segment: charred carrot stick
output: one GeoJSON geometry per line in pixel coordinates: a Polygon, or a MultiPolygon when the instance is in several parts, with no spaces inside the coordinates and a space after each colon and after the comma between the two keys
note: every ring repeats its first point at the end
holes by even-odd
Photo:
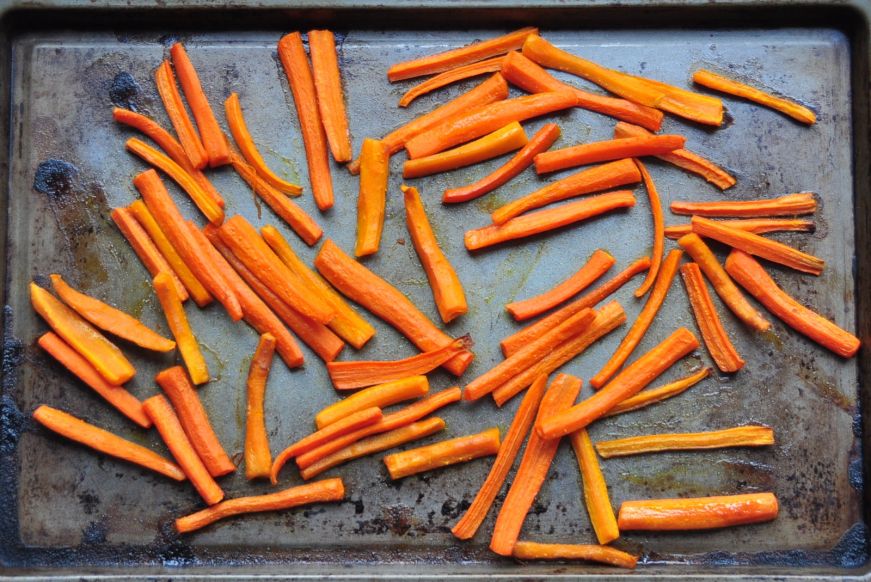
{"type": "Polygon", "coordinates": [[[372,407],[385,408],[396,403],[424,396],[429,390],[429,383],[425,375],[416,375],[372,386],[357,392],[323,409],[315,415],[316,428],[321,429],[353,413],[372,407]]]}
{"type": "Polygon", "coordinates": [[[696,433],[654,434],[597,442],[595,446],[598,454],[604,458],[609,458],[657,452],[685,450],[703,450],[735,447],[766,446],[774,444],[775,440],[773,429],[762,426],[750,425],[721,430],[696,433]]]}
{"type": "Polygon", "coordinates": [[[496,455],[500,447],[500,436],[498,427],[493,427],[480,433],[446,440],[429,445],[385,456],[384,461],[392,480],[397,480],[419,473],[467,462],[486,456],[496,455]]]}
{"type": "Polygon", "coordinates": [[[527,143],[522,149],[505,164],[483,178],[467,186],[445,190],[442,200],[443,203],[454,203],[472,200],[490,192],[503,185],[515,177],[532,164],[534,158],[537,154],[547,150],[556,140],[560,135],[560,127],[552,122],[543,126],[527,143]]]}
{"type": "Polygon", "coordinates": [[[176,84],[175,76],[169,61],[165,59],[155,71],[155,83],[168,117],[193,168],[201,170],[208,165],[209,158],[198,133],[184,106],[180,93],[176,84]]]}
{"type": "Polygon", "coordinates": [[[425,271],[442,321],[448,323],[469,310],[462,284],[453,267],[444,254],[434,234],[419,194],[416,188],[403,185],[401,187],[404,197],[406,223],[414,248],[425,271]]]}
{"type": "Polygon", "coordinates": [[[640,160],[635,159],[635,162],[641,174],[647,192],[653,220],[654,237],[651,263],[644,280],[634,294],[638,299],[646,294],[654,284],[661,265],[664,249],[664,219],[661,201],[658,192],[650,174],[640,160]]]}
{"type": "Polygon", "coordinates": [[[800,122],[810,125],[816,123],[816,114],[811,110],[791,100],[777,97],[753,87],[722,76],[707,70],[702,69],[693,73],[693,81],[698,84],[711,89],[746,99],[785,114],[800,122]]]}
{"type": "Polygon", "coordinates": [[[669,531],[674,530],[699,530],[750,524],[774,520],[778,513],[778,502],[774,494],[766,492],[738,495],[691,498],[624,501],[621,505],[618,516],[618,524],[621,530],[669,531]]]}
{"type": "Polygon", "coordinates": [[[176,519],[175,528],[180,533],[188,533],[205,527],[221,519],[241,514],[282,510],[309,504],[343,500],[345,496],[344,484],[340,478],[333,478],[293,487],[275,493],[230,499],[187,516],[176,519]]]}
{"type": "Polygon", "coordinates": [[[536,423],[536,429],[541,436],[548,439],[554,439],[585,427],[605,414],[620,402],[636,394],[673,364],[699,346],[697,338],[686,328],[679,328],[659,344],[624,369],[599,391],[577,405],[536,423]]]}
{"type": "Polygon", "coordinates": [[[579,465],[581,476],[585,503],[589,517],[599,544],[605,545],[619,538],[620,534],[614,512],[611,503],[605,479],[603,475],[592,443],[586,430],[582,429],[570,434],[570,441],[579,465]]]}
{"type": "Polygon", "coordinates": [[[536,27],[526,27],[505,35],[484,41],[477,42],[463,47],[416,59],[395,64],[388,69],[387,76],[390,83],[411,78],[439,73],[504,53],[521,48],[527,36],[539,33],[536,27]]]}
{"type": "Polygon", "coordinates": [[[352,155],[350,136],[334,36],[330,30],[311,30],[308,34],[309,47],[313,77],[320,114],[329,146],[335,161],[342,163],[351,161],[352,155]]]}
{"type": "Polygon", "coordinates": [[[502,340],[500,346],[504,356],[508,357],[538,337],[557,326],[571,316],[586,308],[592,308],[609,296],[638,274],[648,269],[650,265],[650,260],[647,256],[635,261],[614,277],[597,288],[538,321],[525,327],[502,340]]]}
{"type": "Polygon", "coordinates": [[[672,213],[682,215],[694,215],[706,217],[758,217],[791,216],[814,213],[818,207],[813,194],[809,192],[800,192],[769,199],[747,200],[736,200],[705,202],[675,201],[671,202],[670,209],[672,213]]]}
{"type": "Polygon", "coordinates": [[[627,158],[655,155],[668,152],[682,148],[685,142],[685,137],[677,135],[652,135],[650,136],[622,138],[603,141],[586,143],[542,153],[535,157],[535,166],[537,174],[542,174],[584,165],[627,158]]]}
{"type": "Polygon", "coordinates": [[[473,141],[469,142],[457,147],[427,156],[406,161],[403,167],[403,177],[407,179],[416,178],[453,170],[482,162],[524,147],[529,142],[526,134],[519,122],[513,121],[506,125],[473,141]]]}
{"type": "Polygon", "coordinates": [[[151,427],[151,421],[144,412],[141,402],[124,388],[108,383],[92,364],[53,332],[48,332],[39,337],[38,344],[55,359],[84,383],[96,392],[122,414],[143,428],[151,427]]]}
{"type": "Polygon", "coordinates": [[[547,385],[547,375],[539,375],[530,387],[523,399],[504,438],[488,475],[478,491],[473,501],[462,517],[451,530],[453,535],[459,539],[469,539],[473,537],[481,525],[503,485],[535,418],[547,385]]]}
{"type": "Polygon", "coordinates": [[[599,278],[613,266],[615,259],[608,252],[598,248],[580,269],[570,277],[553,288],[541,294],[527,299],[506,304],[506,309],[516,321],[523,321],[549,310],[582,291],[599,278]]]}
{"type": "Polygon", "coordinates": [[[597,389],[601,388],[627,360],[639,343],[652,323],[665,299],[677,272],[682,255],[682,250],[676,249],[669,252],[664,261],[647,301],[629,331],[611,357],[598,373],[590,381],[591,385],[597,389]]]}
{"type": "MultiPolygon", "coordinates": [[[[560,442],[558,438],[547,440],[542,439],[538,433],[532,431],[513,481],[498,515],[489,548],[499,555],[510,555],[516,543],[526,516],[546,477],[560,442]]],[[[552,382],[545,393],[535,419],[536,424],[570,406],[574,401],[581,389],[581,379],[564,374],[559,374],[552,382]]]]}
{"type": "Polygon", "coordinates": [[[223,499],[224,493],[210,474],[193,447],[171,405],[163,395],[156,395],[144,401],[143,406],[146,413],[152,420],[162,439],[169,449],[175,460],[200,495],[207,504],[213,505],[223,499]]]}
{"type": "Polygon", "coordinates": [[[826,348],[845,358],[854,357],[861,344],[859,339],[819,314],[801,304],[780,288],[760,264],[747,254],[733,249],[726,261],[726,270],[732,278],[771,312],[791,327],[826,348]]]}
{"type": "Polygon", "coordinates": [[[178,349],[194,383],[198,385],[208,382],[210,377],[207,365],[200,349],[198,341],[191,328],[182,305],[171,286],[171,282],[166,274],[160,272],[153,280],[153,286],[162,308],[168,325],[178,345],[178,349]]]}
{"type": "Polygon", "coordinates": [[[245,477],[249,480],[260,478],[269,478],[272,462],[264,414],[264,403],[266,387],[276,345],[276,340],[269,332],[261,335],[250,365],[246,384],[247,394],[245,442],[244,447],[245,477]]]}
{"type": "Polygon", "coordinates": [[[581,560],[598,562],[629,569],[634,569],[637,563],[637,557],[633,555],[611,547],[598,545],[572,544],[549,544],[526,541],[517,541],[514,547],[512,556],[521,560],[581,560]]]}
{"type": "MultiPolygon", "coordinates": [[[[762,218],[760,219],[742,219],[724,220],[718,221],[729,227],[758,234],[787,231],[804,232],[815,232],[815,226],[813,221],[800,219],[784,219],[780,218],[768,219],[762,218]]],[[[689,223],[665,227],[664,232],[665,236],[672,239],[678,239],[692,232],[692,225],[689,223]]]]}
{"type": "Polygon", "coordinates": [[[490,214],[494,224],[499,225],[528,211],[537,208],[559,201],[585,194],[606,190],[641,181],[642,177],[637,166],[629,158],[586,169],[546,185],[540,189],[502,206],[490,214]]]}
{"type": "MultiPolygon", "coordinates": [[[[315,266],[321,275],[343,294],[385,321],[395,328],[423,351],[429,351],[451,344],[453,339],[440,330],[400,291],[346,254],[334,243],[328,239],[323,244],[315,260],[315,266]]],[[[464,351],[445,363],[443,367],[455,375],[461,374],[471,362],[474,356],[469,350],[464,351]]]]}
{"type": "Polygon", "coordinates": [[[177,481],[186,480],[185,474],[180,467],[151,450],[122,438],[110,432],[82,420],[61,410],[41,404],[33,413],[33,419],[48,429],[70,440],[77,442],[107,455],[133,463],[161,474],[177,481]]]}
{"type": "Polygon", "coordinates": [[[326,136],[318,106],[315,83],[310,65],[303,46],[301,36],[297,31],[281,37],[278,44],[278,54],[288,80],[293,96],[305,148],[312,193],[317,206],[322,212],[332,208],[334,201],[333,188],[329,164],[326,136]]]}
{"type": "Polygon", "coordinates": [[[503,57],[499,56],[450,69],[434,76],[408,90],[399,101],[398,105],[405,108],[416,98],[458,81],[488,73],[497,72],[501,70],[503,57]]]}
{"type": "Polygon", "coordinates": [[[143,324],[135,318],[97,299],[80,292],[68,285],[59,274],[51,274],[50,278],[55,291],[64,303],[93,325],[116,336],[129,341],[149,350],[163,352],[172,351],[175,347],[175,342],[161,336],[143,324]]]}
{"type": "Polygon", "coordinates": [[[696,372],[678,380],[653,389],[645,390],[633,396],[622,401],[615,406],[607,413],[603,415],[603,418],[620,414],[640,409],[678,395],[682,393],[702,380],[711,375],[711,368],[706,367],[696,372]]]}
{"type": "Polygon", "coordinates": [[[359,188],[357,206],[357,236],[355,248],[355,256],[359,257],[374,254],[379,249],[384,220],[389,172],[389,154],[385,145],[380,141],[367,138],[363,141],[360,157],[360,169],[359,188]]]}

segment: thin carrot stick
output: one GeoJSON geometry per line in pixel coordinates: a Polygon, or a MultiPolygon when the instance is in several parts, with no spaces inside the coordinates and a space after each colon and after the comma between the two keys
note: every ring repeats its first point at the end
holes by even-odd
{"type": "Polygon", "coordinates": [[[640,160],[635,159],[635,162],[641,174],[647,193],[653,221],[654,237],[651,263],[644,280],[634,294],[637,299],[645,295],[653,285],[660,268],[664,251],[664,219],[661,201],[658,192],[650,174],[640,160]]]}
{"type": "Polygon", "coordinates": [[[678,395],[682,393],[702,380],[711,375],[711,368],[706,367],[696,372],[678,380],[656,388],[642,391],[635,395],[622,401],[616,405],[607,413],[603,415],[603,418],[620,414],[640,409],[678,395]]]}
{"type": "Polygon", "coordinates": [[[583,560],[603,563],[629,569],[634,569],[637,562],[637,557],[626,552],[607,546],[575,544],[548,544],[525,541],[517,541],[514,547],[512,555],[517,559],[524,560],[583,560]]]}
{"type": "Polygon", "coordinates": [[[747,99],[785,114],[800,122],[810,125],[816,123],[816,114],[811,110],[791,100],[777,97],[753,87],[727,78],[707,70],[702,69],[695,72],[692,77],[694,82],[711,89],[747,99]]]}
{"type": "Polygon", "coordinates": [[[168,276],[164,273],[160,273],[153,279],[153,286],[165,315],[167,323],[178,345],[178,349],[194,383],[198,385],[208,382],[210,378],[208,367],[200,349],[198,341],[191,328],[181,303],[175,293],[168,276]]]}
{"type": "Polygon", "coordinates": [[[542,153],[535,157],[536,173],[543,174],[584,165],[627,158],[655,155],[669,152],[682,147],[685,142],[685,137],[677,135],[650,135],[652,136],[633,137],[586,143],[542,153]]]}
{"type": "Polygon", "coordinates": [[[618,516],[618,525],[623,530],[671,531],[676,530],[696,530],[726,527],[770,521],[776,518],[778,513],[778,501],[774,494],[766,492],[739,495],[690,498],[625,501],[621,505],[618,516]]]}
{"type": "Polygon", "coordinates": [[[672,213],[682,215],[693,215],[707,217],[754,217],[793,216],[814,213],[818,207],[813,194],[809,192],[801,192],[768,199],[746,200],[735,200],[704,202],[674,201],[669,205],[672,213]]]}
{"type": "Polygon", "coordinates": [[[245,442],[244,447],[245,477],[249,480],[269,477],[272,461],[264,414],[264,402],[266,388],[277,340],[271,334],[266,333],[261,335],[256,349],[252,357],[246,384],[247,394],[245,442]]]}
{"type": "Polygon", "coordinates": [[[429,390],[429,383],[425,375],[416,375],[376,385],[357,392],[323,409],[315,415],[316,428],[321,429],[353,413],[372,407],[385,408],[396,403],[424,396],[429,390]]]}
{"type": "MultiPolygon", "coordinates": [[[[775,218],[771,219],[761,218],[759,219],[742,219],[724,220],[718,221],[729,227],[758,234],[764,234],[772,232],[790,231],[803,232],[815,232],[815,226],[812,220],[775,218]]],[[[687,223],[665,227],[664,234],[667,238],[678,239],[692,232],[692,225],[687,223]]]]}
{"type": "Polygon", "coordinates": [[[598,454],[604,458],[609,458],[657,452],[691,450],[703,450],[735,447],[766,446],[774,444],[775,440],[773,429],[762,426],[750,425],[727,429],[694,433],[662,434],[645,435],[597,442],[595,446],[598,454]]]}
{"type": "Polygon", "coordinates": [[[330,30],[311,30],[308,34],[309,48],[315,89],[321,118],[332,155],[336,162],[342,163],[351,161],[352,155],[350,136],[334,37],[330,30]]]}
{"type": "Polygon", "coordinates": [[[200,171],[208,165],[209,158],[197,131],[185,108],[169,61],[165,59],[155,71],[155,83],[167,114],[192,167],[200,171]]]}
{"type": "Polygon", "coordinates": [[[378,251],[383,230],[389,172],[389,154],[385,145],[380,141],[367,138],[363,141],[360,157],[360,167],[359,187],[357,205],[357,236],[355,248],[355,256],[359,257],[373,254],[378,251]]]}
{"type": "Polygon", "coordinates": [[[496,455],[500,447],[500,436],[498,427],[494,427],[479,433],[442,441],[429,445],[385,456],[383,459],[392,480],[398,480],[419,473],[441,468],[452,465],[466,462],[486,456],[496,455]]]}
{"type": "Polygon", "coordinates": [[[570,434],[570,441],[579,465],[581,476],[585,503],[589,517],[599,544],[605,545],[619,538],[620,534],[609,496],[606,482],[603,475],[592,443],[586,430],[582,429],[570,434]]]}
{"type": "Polygon", "coordinates": [[[501,70],[503,57],[499,56],[447,70],[424,81],[408,90],[399,101],[398,106],[407,107],[414,99],[440,88],[462,80],[488,73],[497,72],[501,70]]]}

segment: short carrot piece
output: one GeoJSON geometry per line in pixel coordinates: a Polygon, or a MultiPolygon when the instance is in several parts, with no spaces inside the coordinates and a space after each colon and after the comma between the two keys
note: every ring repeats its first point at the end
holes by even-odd
{"type": "Polygon", "coordinates": [[[593,445],[586,430],[582,429],[570,434],[570,441],[579,465],[581,475],[584,498],[588,514],[599,544],[605,545],[619,538],[620,534],[608,491],[606,482],[601,470],[593,445]]]}
{"type": "MultiPolygon", "coordinates": [[[[789,231],[800,232],[815,232],[815,226],[812,220],[775,218],[771,219],[762,218],[758,219],[736,219],[719,221],[725,226],[758,234],[789,231]]],[[[667,238],[678,239],[692,232],[692,225],[687,223],[665,227],[664,234],[667,238]]]]}
{"type": "Polygon", "coordinates": [[[130,462],[178,481],[186,480],[185,472],[175,464],[151,450],[122,438],[110,432],[82,420],[61,410],[41,404],[33,413],[33,419],[46,428],[70,440],[77,442],[104,454],[130,462]]]}
{"type": "Polygon", "coordinates": [[[735,200],[704,202],[676,201],[671,202],[670,209],[673,214],[709,217],[741,217],[748,218],[757,217],[794,216],[814,213],[818,207],[813,194],[809,192],[801,192],[768,199],[746,200],[735,200]]]}
{"type": "Polygon", "coordinates": [[[499,56],[450,69],[434,76],[408,90],[399,101],[399,107],[407,107],[414,99],[448,85],[466,79],[488,73],[499,72],[502,66],[503,56],[499,56]]]}
{"type": "Polygon", "coordinates": [[[635,569],[638,557],[626,552],[607,546],[579,544],[549,544],[526,541],[517,541],[514,547],[512,556],[520,560],[582,560],[602,563],[629,569],[635,569]]]}
{"type": "Polygon", "coordinates": [[[210,378],[208,367],[199,346],[198,341],[191,328],[181,303],[175,293],[170,280],[166,274],[160,273],[153,279],[153,286],[160,303],[173,336],[176,340],[182,358],[194,384],[198,385],[208,382],[210,378]]]}
{"type": "Polygon", "coordinates": [[[200,171],[209,164],[209,158],[198,133],[184,106],[180,93],[176,84],[175,76],[169,61],[165,59],[155,71],[155,83],[167,114],[192,167],[200,171]]]}
{"type": "Polygon", "coordinates": [[[678,395],[682,393],[704,379],[710,376],[712,368],[706,367],[696,372],[678,380],[656,388],[642,391],[635,395],[622,401],[615,406],[607,413],[603,415],[603,418],[620,414],[640,409],[678,395]]]}
{"type": "Polygon", "coordinates": [[[506,304],[506,309],[516,321],[524,321],[551,309],[582,291],[599,278],[613,266],[615,259],[608,252],[598,248],[580,269],[570,277],[553,288],[541,294],[527,299],[506,304]]]}
{"type": "Polygon", "coordinates": [[[811,125],[816,122],[816,114],[811,110],[791,100],[777,97],[753,87],[722,76],[707,70],[702,69],[695,72],[692,77],[694,82],[705,87],[749,100],[782,113],[804,124],[811,125]]]}
{"type": "Polygon", "coordinates": [[[621,530],[671,531],[682,530],[701,530],[757,523],[774,520],[778,514],[778,501],[773,493],[766,492],[738,495],[689,498],[624,501],[619,509],[618,524],[621,530]]]}
{"type": "Polygon", "coordinates": [[[595,446],[598,454],[604,458],[609,458],[657,452],[685,450],[703,450],[736,447],[763,446],[773,445],[775,441],[773,429],[762,426],[750,425],[715,431],[695,433],[661,434],[646,435],[598,442],[595,446]]]}
{"type": "Polygon", "coordinates": [[[587,143],[542,153],[535,157],[535,167],[538,174],[548,173],[579,166],[627,158],[655,155],[669,152],[683,147],[685,140],[684,136],[674,135],[652,135],[650,136],[622,138],[604,141],[587,143]]]}
{"type": "Polygon", "coordinates": [[[326,136],[334,161],[342,163],[351,161],[352,155],[350,135],[341,82],[341,77],[333,32],[327,30],[311,30],[308,34],[309,47],[313,77],[318,105],[326,136]]]}
{"type": "Polygon", "coordinates": [[[246,423],[244,452],[245,474],[247,480],[269,477],[272,463],[270,448],[264,413],[264,404],[267,382],[271,367],[276,344],[275,338],[269,332],[261,335],[249,367],[246,385],[246,423]]]}
{"type": "Polygon", "coordinates": [[[384,457],[384,462],[392,480],[398,480],[416,474],[474,460],[486,456],[496,455],[500,447],[500,436],[498,428],[494,427],[480,433],[454,438],[418,448],[392,454],[384,457]]]}
{"type": "Polygon", "coordinates": [[[322,429],[354,413],[372,407],[385,408],[394,404],[426,395],[429,390],[429,383],[427,377],[422,375],[417,375],[373,386],[357,392],[323,409],[315,415],[315,424],[318,429],[322,429]]]}
{"type": "Polygon", "coordinates": [[[644,280],[634,294],[637,299],[645,295],[653,285],[659,272],[664,252],[664,220],[661,200],[652,178],[643,163],[636,158],[635,162],[641,174],[647,193],[653,221],[654,236],[651,263],[644,280]]]}
{"type": "Polygon", "coordinates": [[[381,141],[367,138],[363,141],[360,158],[361,163],[357,207],[357,236],[355,248],[355,256],[359,257],[374,254],[379,250],[384,221],[389,172],[389,154],[386,146],[381,141]]]}

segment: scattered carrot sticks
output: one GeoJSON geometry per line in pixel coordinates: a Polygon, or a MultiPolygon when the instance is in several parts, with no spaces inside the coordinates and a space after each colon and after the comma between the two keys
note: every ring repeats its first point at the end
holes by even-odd
{"type": "Polygon", "coordinates": [[[521,560],[581,560],[598,562],[629,569],[634,569],[637,563],[637,557],[633,555],[611,547],[598,545],[568,544],[548,544],[525,541],[517,541],[514,547],[512,556],[521,560]]]}
{"type": "Polygon", "coordinates": [[[592,443],[586,430],[582,429],[570,434],[570,439],[580,470],[585,503],[589,517],[599,544],[605,545],[619,538],[620,534],[605,480],[603,475],[592,443]]]}
{"type": "Polygon", "coordinates": [[[66,438],[82,444],[102,453],[133,463],[161,474],[177,481],[186,480],[185,474],[180,467],[151,450],[122,438],[110,432],[93,425],[61,410],[41,404],[33,413],[33,419],[50,430],[66,438]]]}
{"type": "Polygon", "coordinates": [[[695,72],[692,77],[694,82],[705,87],[749,100],[778,111],[802,123],[813,125],[816,121],[816,114],[810,109],[790,100],[777,97],[745,84],[727,78],[707,70],[702,69],[695,72]]]}
{"type": "Polygon", "coordinates": [[[181,303],[175,293],[168,276],[164,273],[160,273],[153,279],[153,286],[162,308],[168,325],[178,345],[178,349],[194,384],[198,385],[208,382],[210,377],[207,365],[200,349],[198,341],[191,328],[181,303]]]}
{"type": "Polygon", "coordinates": [[[264,333],[260,337],[257,347],[253,355],[249,369],[246,386],[247,395],[245,440],[244,449],[245,477],[249,480],[269,477],[272,463],[269,441],[264,414],[264,403],[267,381],[271,367],[276,344],[275,338],[270,333],[264,333]]]}
{"type": "Polygon", "coordinates": [[[429,383],[426,376],[416,375],[397,380],[376,385],[357,392],[323,409],[315,415],[316,428],[321,429],[355,412],[372,407],[385,408],[396,403],[424,396],[429,390],[429,383]]]}
{"type": "Polygon", "coordinates": [[[342,163],[351,161],[352,155],[350,136],[334,36],[330,30],[311,30],[308,34],[312,71],[318,106],[325,133],[332,155],[336,162],[342,163]]]}
{"type": "Polygon", "coordinates": [[[500,436],[498,428],[494,427],[480,433],[442,441],[430,445],[388,455],[383,458],[391,479],[396,480],[419,473],[452,465],[466,462],[486,456],[496,455],[500,447],[500,436]]]}
{"type": "Polygon", "coordinates": [[[357,236],[355,248],[355,256],[359,257],[373,254],[378,251],[383,230],[389,172],[389,154],[387,148],[382,142],[369,138],[365,138],[362,145],[360,160],[360,169],[359,188],[357,204],[357,236]]]}
{"type": "Polygon", "coordinates": [[[653,135],[647,136],[615,139],[604,141],[587,143],[542,153],[535,157],[536,173],[542,174],[584,165],[627,158],[654,155],[665,153],[681,148],[685,142],[685,137],[677,135],[653,135]]]}
{"type": "Polygon", "coordinates": [[[506,309],[516,321],[523,321],[549,310],[582,291],[599,278],[613,266],[615,259],[608,252],[598,248],[580,269],[570,277],[553,288],[539,295],[520,301],[513,302],[506,305],[506,309]]]}
{"type": "Polygon", "coordinates": [[[401,107],[407,107],[414,99],[445,86],[449,85],[458,81],[488,73],[497,72],[501,70],[503,57],[499,56],[451,69],[434,76],[411,88],[403,95],[398,104],[401,107]]]}
{"type": "Polygon", "coordinates": [[[702,380],[711,375],[711,368],[706,367],[696,372],[678,380],[656,388],[642,391],[635,395],[622,401],[615,406],[607,413],[603,415],[603,418],[620,414],[640,409],[678,395],[682,393],[702,380]]]}
{"type": "Polygon", "coordinates": [[[693,215],[707,217],[756,217],[793,216],[814,213],[818,207],[813,194],[809,192],[801,192],[769,199],[747,200],[734,200],[706,202],[671,201],[670,209],[672,213],[682,215],[693,215]]]}
{"type": "Polygon", "coordinates": [[[757,523],[776,519],[778,512],[778,502],[774,494],[766,492],[739,495],[692,498],[623,501],[618,516],[618,524],[621,530],[637,530],[660,531],[709,529],[757,523]]]}
{"type": "MultiPolygon", "coordinates": [[[[725,226],[758,234],[789,231],[802,232],[815,232],[815,226],[813,221],[801,219],[786,219],[778,218],[768,219],[763,218],[759,219],[736,219],[719,221],[725,226]]],[[[678,239],[692,232],[692,225],[687,223],[665,227],[664,234],[667,238],[678,239]]]]}
{"type": "Polygon", "coordinates": [[[752,295],[772,313],[794,329],[830,350],[845,358],[854,357],[861,344],[859,339],[822,316],[799,303],[779,287],[758,262],[748,255],[739,251],[732,251],[726,261],[726,270],[735,280],[740,285],[752,295]]]}
{"type": "Polygon", "coordinates": [[[387,75],[389,81],[393,82],[421,76],[439,73],[495,56],[504,54],[522,47],[527,36],[538,33],[538,29],[534,27],[526,27],[505,35],[444,52],[392,65],[388,70],[387,75]]]}
{"type": "Polygon", "coordinates": [[[208,165],[209,158],[198,133],[184,106],[177,86],[172,68],[168,60],[164,60],[155,72],[155,83],[168,117],[193,168],[201,170],[208,165]]]}
{"type": "Polygon", "coordinates": [[[689,301],[706,348],[717,366],[722,372],[733,373],[741,369],[745,363],[730,340],[717,313],[698,264],[694,263],[687,263],[682,266],[680,270],[689,301]]]}
{"type": "Polygon", "coordinates": [[[598,442],[595,446],[598,454],[604,458],[608,458],[667,451],[688,450],[702,450],[734,447],[765,446],[775,444],[774,433],[769,427],[750,425],[721,430],[696,433],[662,434],[646,435],[598,442]]]}
{"type": "Polygon", "coordinates": [[[661,201],[658,192],[650,174],[640,160],[635,161],[643,180],[647,193],[653,221],[654,237],[651,263],[644,280],[634,294],[638,298],[644,296],[654,284],[661,265],[664,249],[664,220],[661,201]]]}

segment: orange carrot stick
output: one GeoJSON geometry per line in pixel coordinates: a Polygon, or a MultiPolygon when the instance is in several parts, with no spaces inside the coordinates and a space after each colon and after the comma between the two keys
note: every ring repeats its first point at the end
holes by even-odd
{"type": "Polygon", "coordinates": [[[624,369],[599,391],[578,404],[536,423],[536,429],[539,435],[547,439],[554,439],[585,427],[605,414],[620,402],[634,395],[656,378],[677,361],[698,347],[700,342],[688,329],[681,327],[662,342],[624,369]]]}
{"type": "Polygon", "coordinates": [[[334,200],[333,189],[328,157],[326,136],[318,106],[314,78],[302,42],[301,36],[297,31],[281,37],[278,44],[278,54],[288,80],[293,96],[305,148],[311,186],[314,199],[319,209],[325,211],[333,207],[334,200]]]}
{"type": "Polygon", "coordinates": [[[463,540],[472,538],[485,518],[503,485],[535,418],[547,384],[547,375],[540,375],[533,383],[523,399],[504,438],[488,475],[478,491],[473,501],[462,517],[451,530],[454,536],[463,540]]]}
{"type": "Polygon", "coordinates": [[[186,477],[180,467],[151,450],[122,438],[110,432],[82,420],[61,410],[41,404],[33,413],[33,419],[50,430],[64,437],[116,458],[133,463],[161,474],[177,481],[183,481],[186,477]]]}
{"type": "MultiPolygon", "coordinates": [[[[763,218],[759,219],[736,219],[718,221],[727,226],[757,234],[786,231],[807,232],[815,232],[815,226],[813,221],[800,219],[784,219],[780,218],[768,219],[763,218]]],[[[678,239],[692,232],[692,225],[689,223],[665,227],[664,232],[665,236],[672,239],[678,239]]]]}
{"type": "Polygon", "coordinates": [[[197,131],[185,108],[169,61],[165,59],[155,71],[155,83],[167,114],[192,167],[201,171],[209,162],[208,155],[197,131]]]}
{"type": "Polygon", "coordinates": [[[739,495],[690,498],[625,501],[621,504],[618,516],[618,524],[621,530],[637,530],[660,531],[712,529],[770,521],[776,518],[778,513],[778,502],[774,494],[766,492],[739,495]]]}
{"type": "Polygon", "coordinates": [[[610,269],[616,260],[608,252],[598,248],[583,266],[573,275],[553,288],[541,294],[527,299],[506,304],[506,309],[516,321],[522,321],[536,316],[562,303],[586,288],[610,269]]]}
{"type": "Polygon", "coordinates": [[[426,376],[417,375],[373,386],[357,392],[323,409],[315,415],[316,428],[321,429],[340,420],[356,412],[372,407],[385,408],[396,403],[423,396],[429,391],[429,383],[426,376]]]}
{"type": "Polygon", "coordinates": [[[579,465],[581,476],[585,503],[589,517],[599,544],[605,545],[619,538],[620,534],[609,496],[606,482],[603,475],[592,443],[586,430],[582,429],[570,434],[570,441],[579,465]]]}
{"type": "Polygon", "coordinates": [[[351,161],[352,154],[350,137],[335,43],[333,32],[327,30],[311,30],[308,34],[310,56],[317,101],[327,140],[334,159],[341,163],[351,161]]]}
{"type": "Polygon", "coordinates": [[[607,413],[603,415],[603,418],[620,414],[640,409],[678,395],[682,393],[702,380],[711,375],[711,368],[706,367],[696,372],[678,380],[653,389],[645,390],[633,396],[622,401],[615,406],[607,413]]]}
{"type": "Polygon", "coordinates": [[[210,378],[208,367],[199,346],[198,341],[191,328],[182,305],[171,286],[171,282],[165,273],[160,273],[153,279],[153,286],[166,318],[167,323],[178,345],[178,349],[194,383],[198,385],[208,382],[210,378]]]}
{"type": "Polygon", "coordinates": [[[265,478],[269,477],[272,463],[269,441],[264,415],[264,402],[267,381],[271,367],[276,344],[275,338],[269,332],[261,335],[256,349],[253,355],[249,369],[246,386],[247,390],[246,425],[244,451],[245,473],[246,479],[265,478]]]}
{"type": "Polygon", "coordinates": [[[636,159],[635,162],[641,174],[647,192],[653,220],[654,237],[651,263],[644,280],[634,294],[638,299],[646,294],[653,285],[661,265],[664,249],[664,220],[661,201],[657,190],[651,176],[641,161],[636,159]]]}
{"type": "Polygon", "coordinates": [[[634,569],[637,562],[637,557],[626,552],[607,546],[575,544],[548,544],[525,541],[517,541],[514,547],[512,556],[520,560],[583,560],[603,563],[629,569],[634,569]]]}
{"type": "Polygon", "coordinates": [[[810,109],[790,100],[774,96],[751,86],[732,80],[707,70],[702,69],[695,72],[692,77],[694,82],[708,88],[746,99],[778,111],[800,122],[810,125],[816,123],[816,114],[810,109]]]}
{"type": "MultiPolygon", "coordinates": [[[[528,441],[519,467],[498,515],[489,548],[499,555],[510,555],[516,543],[526,516],[545,479],[560,443],[560,439],[544,440],[533,430],[528,441]]],[[[552,382],[543,398],[535,419],[535,425],[571,405],[580,391],[582,381],[578,378],[560,373],[552,382]]]]}
{"type": "Polygon", "coordinates": [[[357,236],[354,256],[359,257],[376,253],[379,249],[381,236],[383,229],[389,171],[389,154],[385,145],[380,141],[367,138],[363,141],[360,158],[361,163],[357,207],[357,236]]]}
{"type": "Polygon", "coordinates": [[[399,107],[406,107],[416,98],[443,87],[462,80],[488,73],[497,72],[501,69],[503,57],[499,56],[451,69],[436,75],[409,89],[398,102],[399,107]]]}
{"type": "Polygon", "coordinates": [[[801,192],[769,199],[702,202],[676,201],[671,202],[670,209],[672,213],[682,215],[694,215],[708,217],[754,217],[791,216],[814,213],[818,207],[813,194],[809,192],[801,192]]]}
{"type": "Polygon", "coordinates": [[[387,76],[390,83],[411,78],[439,73],[491,57],[504,54],[522,47],[527,36],[537,34],[539,29],[532,27],[526,27],[505,35],[484,41],[480,41],[463,47],[416,59],[395,64],[388,69],[387,76]]]}
{"type": "Polygon", "coordinates": [[[486,456],[496,455],[500,447],[500,437],[498,428],[494,427],[479,433],[442,441],[429,445],[385,456],[384,461],[392,480],[398,480],[419,473],[441,468],[452,465],[466,462],[486,456]]]}
{"type": "Polygon", "coordinates": [[[740,285],[752,295],[772,313],[798,332],[843,357],[854,357],[861,344],[859,339],[822,316],[799,303],[779,287],[758,262],[748,255],[734,249],[726,260],[726,270],[735,280],[740,285]]]}
{"type": "Polygon", "coordinates": [[[633,137],[586,143],[542,153],[535,157],[536,173],[542,174],[584,165],[627,158],[654,155],[665,153],[681,148],[685,142],[685,137],[677,135],[650,135],[652,136],[633,137]]]}
{"type": "Polygon", "coordinates": [[[773,430],[763,426],[750,425],[727,429],[694,433],[662,434],[646,435],[598,442],[595,446],[598,454],[604,458],[609,458],[668,451],[703,450],[735,447],[766,446],[774,444],[775,440],[773,430]]]}

